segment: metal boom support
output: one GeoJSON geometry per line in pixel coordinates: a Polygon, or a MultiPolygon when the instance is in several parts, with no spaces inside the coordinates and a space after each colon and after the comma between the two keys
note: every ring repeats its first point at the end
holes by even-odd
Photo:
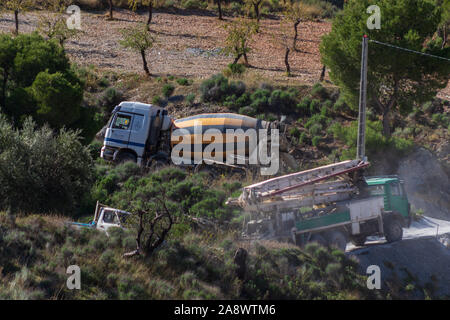
{"type": "Polygon", "coordinates": [[[366,117],[366,111],[367,89],[367,81],[368,47],[368,39],[367,35],[364,35],[362,43],[361,68],[360,90],[359,105],[359,117],[358,126],[357,149],[357,153],[356,158],[360,160],[364,160],[365,154],[365,139],[366,117]]]}

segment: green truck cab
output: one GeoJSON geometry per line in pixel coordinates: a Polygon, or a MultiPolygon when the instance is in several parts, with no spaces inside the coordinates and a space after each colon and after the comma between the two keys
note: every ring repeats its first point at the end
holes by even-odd
{"type": "Polygon", "coordinates": [[[400,180],[398,176],[379,176],[375,177],[368,177],[365,179],[371,196],[383,196],[384,200],[384,211],[388,212],[389,211],[396,212],[405,218],[408,222],[408,228],[410,223],[410,204],[407,195],[405,191],[404,182],[400,180]]]}

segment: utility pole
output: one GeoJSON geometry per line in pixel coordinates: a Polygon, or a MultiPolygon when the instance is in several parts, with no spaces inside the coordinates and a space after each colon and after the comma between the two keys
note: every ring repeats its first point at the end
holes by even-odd
{"type": "Polygon", "coordinates": [[[360,160],[365,160],[365,139],[366,117],[366,111],[367,89],[367,75],[368,53],[368,36],[364,34],[362,41],[361,71],[360,86],[359,109],[358,131],[357,144],[357,153],[356,157],[360,160]]]}

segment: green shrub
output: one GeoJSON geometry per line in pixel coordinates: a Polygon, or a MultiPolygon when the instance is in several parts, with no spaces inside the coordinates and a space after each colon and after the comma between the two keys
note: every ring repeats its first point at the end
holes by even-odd
{"type": "Polygon", "coordinates": [[[316,99],[313,99],[310,104],[309,109],[310,107],[310,114],[313,115],[316,113],[318,113],[320,110],[320,104],[321,106],[320,100],[316,99]]]}
{"type": "Polygon", "coordinates": [[[208,5],[207,2],[199,0],[186,0],[182,2],[182,4],[183,8],[188,9],[206,9],[208,5]]]}
{"type": "Polygon", "coordinates": [[[314,84],[311,91],[311,95],[318,97],[324,98],[327,94],[326,89],[319,83],[315,83],[317,84],[314,84]]]}
{"type": "Polygon", "coordinates": [[[299,144],[305,144],[307,139],[307,134],[304,132],[303,131],[300,135],[300,136],[298,140],[299,144]]]}
{"type": "Polygon", "coordinates": [[[310,134],[314,136],[321,134],[322,132],[323,127],[322,126],[320,123],[314,123],[309,129],[310,134]]]}
{"type": "Polygon", "coordinates": [[[239,114],[247,115],[248,116],[252,116],[252,117],[256,115],[257,114],[256,110],[252,107],[251,106],[247,106],[239,109],[239,114]]]}
{"type": "Polygon", "coordinates": [[[272,91],[270,96],[268,100],[268,104],[272,111],[289,113],[295,110],[294,109],[296,104],[296,99],[297,91],[292,89],[285,91],[280,90],[276,90],[272,91]]]}
{"type": "Polygon", "coordinates": [[[221,74],[217,74],[202,82],[200,89],[202,94],[202,100],[206,102],[221,102],[225,101],[228,96],[234,95],[239,98],[246,90],[245,84],[242,82],[229,82],[229,80],[221,74]]]}
{"type": "Polygon", "coordinates": [[[188,79],[184,78],[180,78],[175,81],[180,85],[184,86],[188,86],[190,83],[188,79]]]}
{"type": "Polygon", "coordinates": [[[164,96],[168,98],[169,97],[173,94],[175,87],[171,84],[165,84],[162,89],[162,92],[164,96]]]}
{"type": "Polygon", "coordinates": [[[109,87],[101,94],[97,103],[101,110],[105,113],[109,115],[117,104],[118,104],[122,101],[124,97],[122,91],[119,90],[113,87],[109,87]]]}
{"type": "Polygon", "coordinates": [[[231,74],[240,74],[244,73],[246,69],[245,66],[245,65],[239,63],[233,64],[235,63],[231,63],[229,64],[228,65],[228,69],[230,70],[231,74]]]}
{"type": "Polygon", "coordinates": [[[189,105],[193,105],[194,101],[195,101],[195,97],[196,97],[194,93],[189,93],[186,97],[186,101],[189,105]]]}
{"type": "Polygon", "coordinates": [[[152,104],[159,106],[165,101],[159,96],[154,96],[152,99],[152,104]]]}
{"type": "Polygon", "coordinates": [[[298,138],[299,138],[301,133],[298,127],[294,127],[290,128],[289,132],[291,136],[298,138]]]}
{"type": "Polygon", "coordinates": [[[88,148],[81,145],[79,132],[62,130],[55,134],[49,127],[44,127],[37,129],[35,123],[30,119],[25,120],[21,130],[14,130],[4,117],[0,117],[0,209],[5,210],[10,205],[16,210],[28,213],[39,212],[55,212],[68,213],[73,211],[88,191],[91,185],[93,175],[92,162],[88,148]]]}
{"type": "Polygon", "coordinates": [[[311,98],[309,97],[304,97],[296,106],[299,112],[304,116],[310,114],[310,110],[311,98]]]}
{"type": "Polygon", "coordinates": [[[320,142],[320,138],[319,136],[315,136],[313,137],[311,142],[313,146],[318,146],[318,145],[320,142]]]}

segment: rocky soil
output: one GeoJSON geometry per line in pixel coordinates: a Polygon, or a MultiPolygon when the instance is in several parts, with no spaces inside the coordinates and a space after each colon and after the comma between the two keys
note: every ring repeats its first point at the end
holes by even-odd
{"type": "MultiPolygon", "coordinates": [[[[220,53],[226,33],[222,26],[233,18],[227,17],[225,21],[219,21],[213,12],[175,9],[155,12],[151,27],[157,38],[157,45],[147,54],[152,75],[170,75],[203,78],[223,70],[233,59],[220,53]]],[[[327,21],[300,23],[299,30],[298,51],[290,54],[292,77],[286,77],[284,63],[284,50],[280,43],[280,19],[274,18],[261,20],[261,32],[257,34],[251,44],[252,51],[249,55],[250,71],[253,77],[268,79],[283,83],[314,83],[318,81],[322,68],[320,61],[319,48],[321,36],[331,31],[331,23],[327,21]]],[[[119,72],[142,72],[140,56],[121,47],[118,42],[121,37],[120,30],[134,25],[139,22],[146,22],[146,12],[136,13],[122,9],[117,9],[114,21],[107,21],[103,11],[82,11],[81,21],[82,31],[77,39],[67,41],[67,52],[75,62],[84,65],[92,64],[102,69],[112,69],[119,72]]],[[[20,31],[30,32],[36,29],[39,19],[43,12],[31,12],[20,15],[20,31]]],[[[13,14],[5,14],[0,19],[0,32],[10,32],[14,27],[13,14]]],[[[450,99],[450,85],[439,94],[440,98],[450,99]]]]}

